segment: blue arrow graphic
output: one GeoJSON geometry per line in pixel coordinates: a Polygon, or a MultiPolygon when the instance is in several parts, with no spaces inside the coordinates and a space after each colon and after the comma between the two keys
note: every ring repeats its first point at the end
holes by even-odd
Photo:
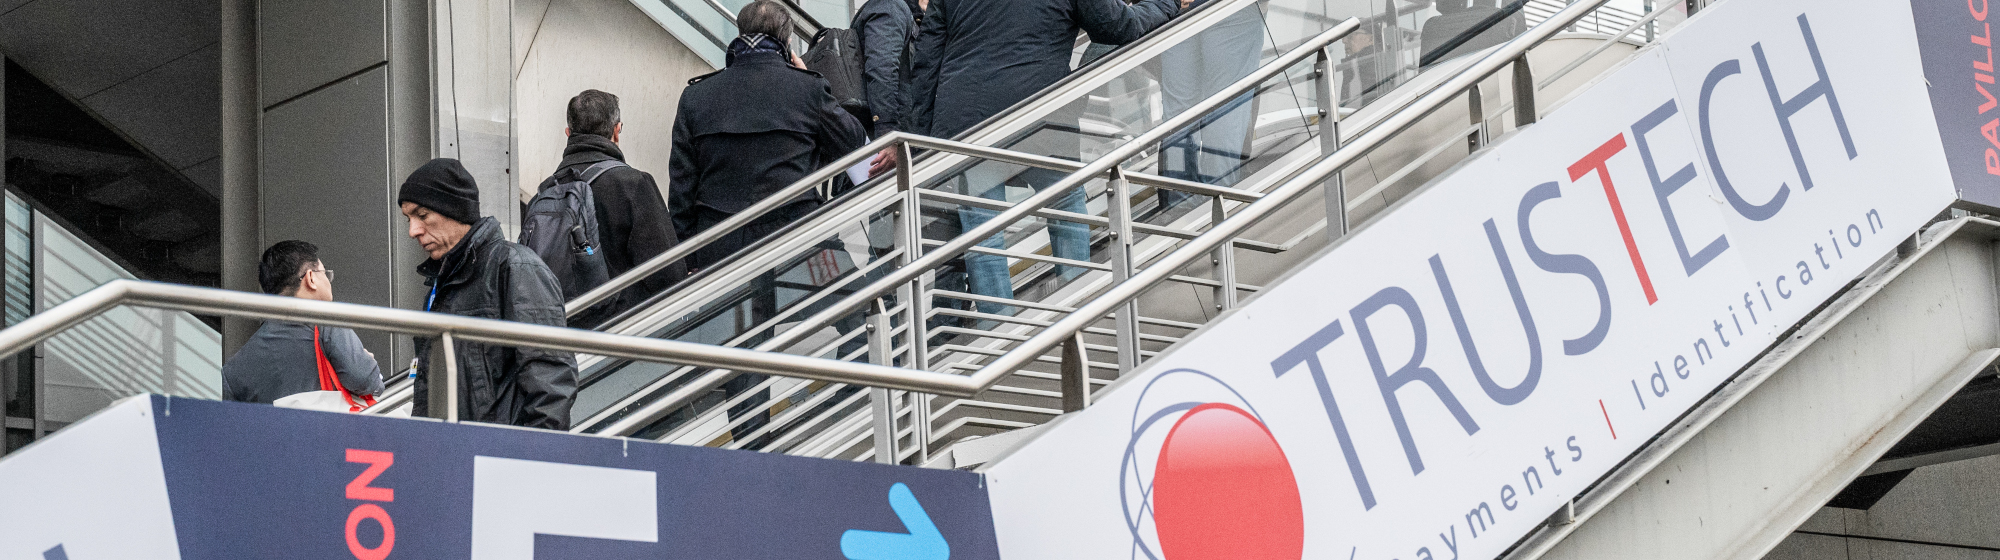
{"type": "Polygon", "coordinates": [[[848,560],[949,560],[950,548],[943,536],[906,484],[897,482],[889,490],[888,499],[892,509],[908,530],[908,534],[855,530],[847,530],[841,538],[841,550],[848,560]]]}

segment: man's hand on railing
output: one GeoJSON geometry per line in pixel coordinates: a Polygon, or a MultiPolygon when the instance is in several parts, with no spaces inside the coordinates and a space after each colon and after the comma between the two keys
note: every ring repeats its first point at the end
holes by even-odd
{"type": "Polygon", "coordinates": [[[871,160],[869,170],[869,177],[872,179],[893,171],[898,167],[898,162],[897,149],[892,147],[884,150],[871,160]]]}

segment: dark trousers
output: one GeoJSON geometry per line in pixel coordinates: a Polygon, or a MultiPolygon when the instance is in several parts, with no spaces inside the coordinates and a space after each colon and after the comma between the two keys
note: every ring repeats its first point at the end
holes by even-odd
{"type": "MultiPolygon", "coordinates": [[[[764,216],[752,221],[694,252],[689,258],[691,269],[703,269],[720,262],[742,249],[754,245],[767,236],[806,216],[819,207],[819,202],[808,200],[792,203],[775,209],[764,216]]],[[[698,234],[730,218],[735,214],[716,210],[703,206],[698,206],[693,234],[698,234]]]]}

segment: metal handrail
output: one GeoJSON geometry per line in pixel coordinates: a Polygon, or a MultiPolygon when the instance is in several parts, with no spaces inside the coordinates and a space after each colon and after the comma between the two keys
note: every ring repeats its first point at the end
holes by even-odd
{"type": "MultiPolygon", "coordinates": [[[[901,146],[1030,166],[1067,169],[1085,165],[1077,162],[901,132],[893,132],[827,165],[780,191],[679,243],[673,247],[614,279],[577,297],[565,305],[565,313],[572,317],[585,309],[603,302],[617,292],[628,288],[661,269],[684,258],[726,236],[738,228],[792,201],[881,151],[901,146]]],[[[1135,184],[1172,189],[1239,200],[1254,200],[1257,195],[1207,184],[1143,173],[1130,173],[1127,178],[1135,184]]]]}
{"type": "MultiPolygon", "coordinates": [[[[1322,55],[1325,49],[1359,27],[1359,20],[1349,19],[1318,35],[1225,88],[1113,150],[1109,153],[937,248],[874,281],[842,300],[805,319],[802,323],[760,344],[760,348],[781,349],[798,341],[866,305],[874,298],[909,282],[968,251],[971,247],[1021,219],[1040,210],[1049,203],[1087,181],[1111,171],[1167,136],[1178,131],[1279,73],[1313,56],[1322,55]]],[[[639,429],[733,378],[737,371],[712,371],[661,398],[650,402],[606,427],[603,432],[617,434],[639,429]]],[[[1130,180],[1134,175],[1120,170],[1121,177],[1130,180]]],[[[982,390],[992,382],[978,384],[982,390]]]]}
{"type": "Polygon", "coordinates": [[[70,299],[0,331],[0,357],[10,356],[120,306],[133,306],[184,311],[196,314],[292,321],[423,336],[449,336],[458,340],[620,357],[625,359],[743,370],[792,377],[966,396],[978,391],[963,376],[728,347],[436,313],[134,280],[114,280],[70,299]]]}
{"type": "MultiPolygon", "coordinates": [[[[887,135],[852,152],[723,221],[679,243],[672,249],[637,265],[602,285],[579,296],[565,305],[565,313],[572,317],[682,260],[697,250],[782,206],[894,145],[887,135]]],[[[1043,112],[1044,105],[1058,101],[1066,103],[1096,87],[1096,81],[1128,71],[1130,66],[1113,63],[1118,57],[1108,57],[1071,74],[959,135],[961,145],[981,145],[1007,138],[1007,126],[1043,112]]],[[[1147,54],[1165,50],[1190,35],[1253,4],[1259,0],[1227,0],[1206,3],[1170,22],[1170,28],[1154,33],[1125,48],[1126,56],[1145,58],[1147,54]]],[[[901,165],[912,166],[912,162],[904,161],[901,165]]]]}
{"type": "Polygon", "coordinates": [[[1632,23],[1582,56],[1579,57],[1566,66],[1537,83],[1538,88],[1548,86],[1603,52],[1623,38],[1632,34],[1642,27],[1676,8],[1675,4],[1668,2],[1632,23]]]}
{"type": "MultiPolygon", "coordinates": [[[[902,150],[925,149],[947,154],[963,155],[985,160],[1072,173],[1086,165],[1080,162],[903,133],[893,133],[882,140],[902,150]]],[[[1177,190],[1238,201],[1256,200],[1262,196],[1258,193],[1141,173],[1130,173],[1126,179],[1133,184],[1177,190]]],[[[1089,220],[1095,217],[1042,209],[1035,214],[1058,219],[1089,220]]],[[[1183,232],[1156,227],[1147,227],[1146,231],[1171,235],[1180,238],[1193,239],[1195,232],[1183,232]]],[[[776,351],[791,341],[764,341],[753,348],[760,351],[776,351]]],[[[682,244],[693,248],[676,247],[675,251],[693,251],[706,241],[697,236],[682,244]]],[[[962,196],[936,192],[925,192],[925,196],[953,200],[962,196]]],[[[766,320],[766,325],[781,321],[783,315],[766,320]]],[[[1262,247],[1245,244],[1250,250],[1268,250],[1262,247]]],[[[671,251],[659,258],[678,258],[671,251]]],[[[656,389],[659,382],[654,386],[636,392],[643,393],[656,389]]],[[[1003,203],[981,200],[997,206],[1003,203]]],[[[609,431],[623,428],[615,424],[609,431]]],[[[902,203],[892,200],[890,206],[902,203]]],[[[594,419],[583,428],[595,423],[594,419]]],[[[749,329],[755,331],[766,327],[749,329]]]]}
{"type": "MultiPolygon", "coordinates": [[[[1594,0],[1573,4],[1462,69],[1455,75],[1423,91],[1384,102],[1391,111],[1318,163],[1297,172],[1286,170],[1273,177],[1280,185],[1256,201],[1136,274],[1099,294],[1080,308],[974,372],[971,378],[982,391],[1061,344],[1069,343],[1076,334],[1200,258],[1310,190],[1322,187],[1338,170],[1377,147],[1508,65],[1516,63],[1526,53],[1609,0],[1594,0]]],[[[1036,211],[1082,181],[1113,170],[1150,140],[1132,141],[1072,175],[917,260],[832,305],[760,347],[777,349],[789,345],[933,268],[1022,217],[1036,211]]],[[[637,429],[734,377],[734,372],[714,371],[644,406],[609,426],[604,432],[616,434],[637,429]]],[[[1254,74],[1157,128],[1155,132],[1176,130],[1190,121],[1258,83],[1254,74]]],[[[1273,72],[1297,63],[1317,49],[1301,48],[1289,65],[1281,61],[1263,69],[1273,72]]]]}
{"type": "Polygon", "coordinates": [[[972,377],[981,388],[989,386],[1055,346],[1065,343],[1073,334],[1171,276],[1176,270],[1194,261],[1309,191],[1316,189],[1341,169],[1448,103],[1489,76],[1516,62],[1525,53],[1609,0],[1588,0],[1572,4],[1527,32],[1497,48],[1450,79],[1421,94],[1415,101],[1292,179],[1268,192],[1264,198],[1239,210],[1236,214],[1212,226],[1210,230],[1160,259],[1125,282],[1114,285],[1078,309],[975,372],[972,377]]]}
{"type": "MultiPolygon", "coordinates": [[[[792,20],[794,33],[801,37],[803,41],[810,43],[812,39],[823,27],[818,21],[791,0],[779,0],[779,4],[783,6],[792,20]]],[[[736,22],[736,14],[731,11],[717,0],[696,0],[705,4],[734,26],[736,22]]]]}

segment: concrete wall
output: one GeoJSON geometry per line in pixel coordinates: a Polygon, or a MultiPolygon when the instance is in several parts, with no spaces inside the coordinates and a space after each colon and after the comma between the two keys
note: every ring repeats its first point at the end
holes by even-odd
{"type": "Polygon", "coordinates": [[[599,89],[619,96],[625,126],[620,145],[630,166],[655,174],[665,195],[672,137],[671,130],[679,96],[688,79],[716,70],[627,0],[518,0],[515,5],[516,71],[515,78],[519,156],[518,195],[525,201],[560,162],[564,145],[566,101],[584,89],[599,89]]]}
{"type": "Polygon", "coordinates": [[[433,102],[436,127],[436,157],[458,158],[481,187],[481,215],[497,218],[511,240],[518,231],[520,205],[510,195],[513,183],[513,96],[511,75],[514,46],[513,0],[438,0],[433,2],[432,49],[433,102]]]}
{"type": "Polygon", "coordinates": [[[1991,490],[2000,484],[2000,455],[1919,468],[1869,510],[1823,508],[1768,555],[1764,560],[1900,560],[1904,559],[1971,560],[2000,560],[2000,493],[1991,490]]]}

